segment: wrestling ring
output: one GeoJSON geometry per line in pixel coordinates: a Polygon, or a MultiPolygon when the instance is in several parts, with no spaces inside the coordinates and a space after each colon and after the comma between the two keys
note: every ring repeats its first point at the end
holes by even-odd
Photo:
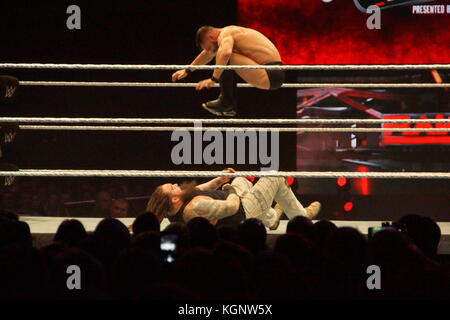
{"type": "MultiPolygon", "coordinates": [[[[41,117],[0,117],[0,123],[18,125],[19,130],[137,131],[170,131],[179,130],[198,131],[215,130],[219,131],[236,130],[274,131],[285,132],[401,132],[450,132],[450,119],[276,119],[201,119],[179,118],[154,118],[150,119],[134,118],[63,118],[41,117]],[[394,128],[391,124],[406,123],[435,123],[437,128],[394,128]],[[350,125],[347,127],[333,127],[333,125],[350,125]],[[302,125],[317,125],[314,127],[306,127],[302,125]],[[201,128],[195,125],[201,122],[201,128]]],[[[135,178],[188,177],[193,178],[222,176],[227,177],[264,177],[271,176],[301,178],[340,178],[415,179],[450,179],[450,172],[330,172],[260,171],[241,171],[234,173],[215,171],[145,170],[61,170],[56,168],[42,169],[21,169],[13,171],[0,171],[0,177],[124,177],[135,178]]],[[[88,70],[176,70],[188,68],[192,70],[235,69],[315,70],[333,71],[338,70],[425,70],[450,69],[450,64],[396,65],[298,65],[264,66],[230,66],[204,65],[200,66],[182,65],[122,65],[100,64],[50,64],[28,63],[0,63],[0,70],[7,69],[65,69],[88,70]]],[[[29,80],[19,80],[19,86],[136,87],[195,87],[196,83],[116,82],[33,81],[29,80]]],[[[382,88],[449,88],[450,83],[438,83],[286,83],[280,88],[310,88],[333,87],[343,88],[347,87],[382,88]]],[[[30,217],[22,216],[21,219],[29,223],[33,235],[52,235],[63,218],[51,217],[30,217]]],[[[380,226],[380,221],[333,221],[338,226],[353,226],[366,235],[368,226],[380,226]]],[[[450,223],[439,223],[444,239],[440,247],[440,252],[450,253],[450,223]]],[[[92,231],[95,225],[101,219],[93,218],[80,218],[87,231],[92,231]]],[[[283,221],[277,230],[267,232],[274,235],[285,232],[287,222],[283,221]]],[[[129,225],[133,219],[124,217],[124,222],[129,225]]],[[[239,87],[250,88],[249,84],[238,84],[239,87]]],[[[168,222],[164,221],[161,226],[163,229],[168,222]]]]}

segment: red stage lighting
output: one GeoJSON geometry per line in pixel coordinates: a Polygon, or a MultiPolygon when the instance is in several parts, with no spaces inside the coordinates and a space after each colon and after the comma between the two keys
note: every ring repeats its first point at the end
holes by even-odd
{"type": "Polygon", "coordinates": [[[347,183],[347,179],[344,177],[339,177],[336,181],[337,185],[340,187],[344,187],[347,183]]]}
{"type": "Polygon", "coordinates": [[[351,211],[353,208],[353,203],[350,201],[349,201],[345,203],[343,207],[344,211],[347,212],[351,211]]]}
{"type": "MultiPolygon", "coordinates": [[[[369,179],[367,178],[360,178],[358,179],[357,180],[358,184],[357,184],[359,191],[360,194],[365,196],[370,194],[370,190],[369,179]]],[[[357,169],[358,172],[367,172],[369,171],[367,166],[358,166],[357,169]]]]}
{"type": "Polygon", "coordinates": [[[287,183],[290,187],[294,182],[294,178],[292,177],[287,177],[286,180],[287,183]]]}

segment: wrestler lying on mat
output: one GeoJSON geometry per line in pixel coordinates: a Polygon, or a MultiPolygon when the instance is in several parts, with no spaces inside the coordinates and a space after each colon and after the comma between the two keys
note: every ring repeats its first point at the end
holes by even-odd
{"type": "MultiPolygon", "coordinates": [[[[253,29],[236,26],[229,26],[222,28],[217,28],[209,26],[204,26],[199,28],[196,34],[196,41],[197,45],[202,51],[193,61],[190,65],[203,65],[208,63],[215,57],[216,65],[282,65],[280,54],[274,44],[265,36],[259,32],[253,29]]],[[[248,69],[228,70],[221,70],[217,69],[213,71],[212,78],[200,81],[197,85],[196,90],[201,90],[213,86],[216,82],[220,82],[220,94],[218,99],[204,103],[202,107],[213,114],[223,116],[232,116],[236,115],[237,106],[234,98],[235,94],[236,82],[235,72],[246,82],[257,88],[267,90],[274,90],[280,88],[284,81],[285,75],[283,70],[248,69]]],[[[172,81],[176,81],[184,78],[193,70],[179,70],[172,74],[172,81]]]]}
{"type": "MultiPolygon", "coordinates": [[[[304,209],[283,177],[263,177],[254,185],[247,179],[240,177],[236,178],[229,184],[230,178],[224,177],[218,177],[206,183],[195,186],[191,184],[183,189],[177,184],[168,183],[158,186],[149,199],[146,210],[154,213],[158,218],[160,222],[166,217],[173,221],[187,222],[194,217],[201,216],[218,225],[236,225],[247,218],[259,218],[267,228],[272,230],[277,229],[283,211],[289,219],[299,215],[305,216],[311,219],[317,215],[321,206],[319,202],[314,202],[308,207],[304,209]],[[272,209],[273,200],[277,203],[272,209]],[[222,190],[217,189],[223,185],[222,190]]],[[[232,169],[228,168],[222,172],[236,172],[232,169]]]]}

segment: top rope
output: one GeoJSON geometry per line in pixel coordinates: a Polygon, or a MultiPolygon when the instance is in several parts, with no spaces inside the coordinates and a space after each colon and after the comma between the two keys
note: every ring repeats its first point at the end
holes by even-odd
{"type": "Polygon", "coordinates": [[[450,64],[410,64],[358,65],[231,65],[154,65],[144,64],[140,65],[122,64],[77,64],[23,63],[0,63],[0,68],[29,69],[59,69],[110,70],[169,70],[184,69],[199,70],[228,69],[232,70],[241,69],[257,69],[280,70],[420,70],[443,69],[450,69],[450,64]]]}
{"type": "Polygon", "coordinates": [[[200,178],[201,177],[215,177],[219,176],[224,177],[282,177],[305,178],[337,178],[341,177],[352,178],[367,178],[390,179],[450,179],[450,172],[333,172],[329,171],[327,172],[307,171],[303,172],[289,171],[240,171],[232,173],[228,173],[220,171],[211,171],[159,170],[76,170],[68,169],[64,170],[60,169],[22,169],[18,171],[0,171],[0,176],[32,177],[114,177],[118,178],[125,177],[143,178],[180,177],[200,178]]]}
{"type": "Polygon", "coordinates": [[[0,123],[42,123],[63,124],[67,123],[84,124],[137,124],[141,125],[146,124],[167,124],[165,123],[176,124],[194,123],[201,124],[272,124],[286,125],[323,124],[372,124],[395,123],[441,123],[450,124],[450,118],[438,119],[309,119],[305,118],[299,119],[243,119],[239,118],[215,119],[205,118],[207,119],[183,118],[94,118],[42,117],[0,117],[0,123]]]}
{"type": "MultiPolygon", "coordinates": [[[[161,87],[165,88],[174,87],[180,88],[181,87],[196,87],[198,83],[182,83],[184,82],[170,83],[144,82],[83,82],[61,81],[20,81],[20,86],[70,86],[101,87],[161,87]]],[[[343,88],[347,87],[356,88],[431,88],[441,87],[443,88],[450,87],[450,83],[369,83],[285,83],[280,87],[285,88],[327,88],[332,87],[343,88]]],[[[244,83],[238,83],[237,87],[254,88],[254,86],[244,83]]],[[[219,87],[219,84],[216,84],[212,87],[219,87]]]]}

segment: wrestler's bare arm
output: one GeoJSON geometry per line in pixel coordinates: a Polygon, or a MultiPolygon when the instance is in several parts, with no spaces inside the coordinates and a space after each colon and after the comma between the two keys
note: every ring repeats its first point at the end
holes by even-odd
{"type": "MultiPolygon", "coordinates": [[[[216,56],[215,52],[213,52],[204,50],[192,61],[191,65],[203,65],[207,64],[216,56]]],[[[173,73],[171,78],[173,82],[180,80],[184,78],[188,75],[188,70],[184,69],[177,71],[173,73]]]]}
{"type": "Polygon", "coordinates": [[[226,200],[214,200],[209,197],[202,196],[198,196],[192,199],[190,203],[186,207],[184,210],[183,215],[184,220],[186,223],[190,220],[195,217],[203,217],[211,221],[220,219],[236,214],[239,209],[240,203],[240,198],[235,194],[230,194],[226,200]]]}
{"type": "Polygon", "coordinates": [[[223,183],[222,178],[218,177],[219,178],[215,178],[203,184],[196,186],[197,189],[202,190],[215,190],[219,188],[223,183]]]}
{"type": "Polygon", "coordinates": [[[191,65],[204,65],[208,63],[215,57],[216,53],[214,52],[203,50],[202,51],[192,62],[191,65]]]}
{"type": "MultiPolygon", "coordinates": [[[[227,65],[233,51],[234,41],[233,37],[231,32],[225,31],[223,31],[218,38],[218,43],[219,47],[216,54],[216,65],[227,65]]],[[[213,73],[213,77],[219,79],[223,71],[224,70],[216,69],[213,73]]]]}
{"type": "Polygon", "coordinates": [[[258,31],[253,29],[235,26],[228,27],[225,27],[221,34],[226,32],[232,35],[234,41],[233,52],[243,55],[253,60],[259,64],[276,61],[281,61],[280,54],[275,46],[265,35],[258,31]]]}
{"type": "MultiPolygon", "coordinates": [[[[217,177],[205,183],[196,186],[197,189],[202,190],[215,190],[225,183],[229,182],[232,179],[225,177],[217,177]]],[[[222,172],[229,173],[235,173],[236,171],[232,168],[228,168],[223,170],[222,171],[222,172]]]]}

